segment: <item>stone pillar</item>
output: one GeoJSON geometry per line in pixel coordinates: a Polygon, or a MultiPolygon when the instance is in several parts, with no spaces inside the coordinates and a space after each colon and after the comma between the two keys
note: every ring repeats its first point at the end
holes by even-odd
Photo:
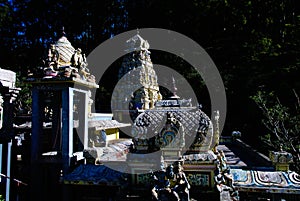
{"type": "MultiPolygon", "coordinates": [[[[70,170],[73,160],[71,159],[78,160],[74,156],[74,152],[83,150],[83,146],[79,143],[73,144],[80,134],[83,136],[84,145],[87,146],[88,113],[87,109],[89,85],[85,85],[80,88],[74,88],[75,82],[51,80],[44,81],[36,80],[37,81],[31,82],[33,86],[32,91],[32,127],[31,150],[31,200],[34,201],[43,200],[45,194],[53,196],[57,196],[53,194],[60,192],[54,190],[57,186],[59,182],[58,171],[62,170],[62,174],[67,174],[70,170]],[[81,97],[77,105],[79,114],[76,118],[74,106],[75,93],[81,97]],[[45,118],[46,113],[45,108],[49,108],[52,111],[50,120],[45,118]],[[74,116],[80,126],[75,126],[78,135],[75,135],[74,130],[74,116]],[[47,179],[47,189],[42,185],[45,181],[45,175],[52,179],[47,179]],[[49,132],[49,128],[43,128],[44,123],[52,123],[49,132]],[[52,138],[48,139],[48,134],[52,138]]],[[[64,192],[64,197],[68,194],[64,192]]]]}
{"type": "Polygon", "coordinates": [[[42,187],[40,184],[40,178],[42,173],[41,168],[39,164],[40,154],[40,150],[41,138],[40,138],[42,131],[42,106],[41,102],[40,93],[37,87],[32,88],[32,125],[31,146],[31,187],[30,191],[31,196],[31,200],[35,201],[42,200],[43,198],[42,191],[42,187]]]}
{"type": "Polygon", "coordinates": [[[69,111],[73,111],[73,100],[70,95],[70,88],[67,87],[62,90],[62,141],[62,150],[63,170],[64,174],[68,173],[68,172],[70,165],[70,160],[72,156],[73,152],[73,113],[69,111]]]}

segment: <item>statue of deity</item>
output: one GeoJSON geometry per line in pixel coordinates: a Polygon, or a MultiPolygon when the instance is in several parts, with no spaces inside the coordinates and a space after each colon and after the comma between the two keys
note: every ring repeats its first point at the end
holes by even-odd
{"type": "Polygon", "coordinates": [[[184,172],[183,173],[183,168],[180,162],[181,161],[178,161],[175,166],[174,171],[174,175],[173,180],[175,181],[175,185],[172,189],[173,194],[174,194],[178,201],[181,200],[189,201],[189,193],[190,185],[188,181],[184,172]]]}
{"type": "Polygon", "coordinates": [[[51,68],[53,70],[57,70],[58,68],[59,54],[54,44],[52,44],[51,43],[50,48],[48,51],[48,57],[46,61],[46,66],[51,68]]]}
{"type": "Polygon", "coordinates": [[[230,168],[227,164],[227,161],[224,152],[221,150],[219,150],[217,156],[217,168],[216,173],[214,178],[216,185],[217,188],[219,192],[222,192],[223,190],[227,190],[235,192],[235,189],[233,185],[233,176],[230,172],[230,168]]]}
{"type": "Polygon", "coordinates": [[[162,200],[162,198],[160,197],[166,196],[168,197],[172,195],[172,191],[170,187],[170,179],[174,177],[174,174],[172,166],[168,166],[166,169],[163,161],[161,164],[161,168],[160,170],[153,173],[153,175],[152,175],[155,182],[155,184],[153,188],[152,189],[152,196],[154,200],[162,200]]]}

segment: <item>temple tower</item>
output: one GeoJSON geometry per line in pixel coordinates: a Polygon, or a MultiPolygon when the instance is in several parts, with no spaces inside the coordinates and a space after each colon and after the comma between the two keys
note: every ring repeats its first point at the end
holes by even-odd
{"type": "Polygon", "coordinates": [[[213,189],[216,154],[212,150],[218,144],[219,136],[218,127],[218,112],[215,113],[213,122],[199,107],[193,106],[191,99],[181,99],[176,93],[178,89],[175,84],[176,80],[172,79],[173,84],[172,95],[163,100],[159,92],[158,79],[150,59],[149,43],[137,34],[126,41],[126,51],[132,51],[125,56],[122,67],[119,72],[119,78],[122,83],[117,90],[119,90],[115,98],[119,107],[114,107],[126,111],[130,110],[133,123],[131,133],[134,146],[132,153],[126,160],[131,169],[133,183],[137,185],[147,185],[149,178],[145,175],[140,173],[149,169],[156,169],[159,164],[163,163],[169,165],[178,163],[182,164],[188,179],[195,192],[202,189],[213,189]],[[151,155],[156,156],[146,161],[139,160],[139,157],[147,157],[151,155]],[[123,99],[130,94],[132,93],[130,99],[123,99]]]}
{"type": "MultiPolygon", "coordinates": [[[[156,101],[161,100],[161,95],[159,91],[159,86],[157,80],[157,76],[150,58],[149,43],[145,40],[137,33],[136,35],[126,41],[126,48],[125,50],[128,54],[124,58],[118,76],[119,80],[123,83],[116,90],[115,96],[113,97],[114,101],[114,108],[121,111],[124,110],[128,111],[128,109],[134,114],[137,110],[141,110],[154,109],[156,101]],[[128,99],[128,94],[130,96],[128,99]]],[[[133,115],[132,118],[134,119],[137,115],[133,115]]]]}

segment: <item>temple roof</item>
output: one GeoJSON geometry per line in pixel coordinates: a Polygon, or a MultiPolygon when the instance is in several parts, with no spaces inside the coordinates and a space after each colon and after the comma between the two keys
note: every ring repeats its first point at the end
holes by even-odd
{"type": "Polygon", "coordinates": [[[118,169],[119,171],[114,170],[102,164],[98,165],[89,164],[81,165],[76,168],[70,173],[66,175],[63,179],[65,184],[92,185],[122,186],[126,185],[128,183],[125,179],[127,175],[120,172],[126,172],[127,164],[125,163],[127,154],[132,144],[132,140],[123,138],[124,139],[118,139],[109,141],[107,146],[103,147],[90,147],[86,149],[84,155],[88,158],[101,159],[99,163],[116,161],[119,162],[124,162],[118,169]],[[121,171],[122,169],[123,167],[125,171],[121,171]]]}
{"type": "Polygon", "coordinates": [[[227,162],[228,165],[232,168],[250,169],[257,170],[274,170],[274,168],[269,158],[263,154],[259,152],[241,140],[239,139],[232,140],[232,139],[228,142],[224,142],[225,137],[222,137],[221,140],[222,142],[218,145],[217,149],[223,151],[225,155],[227,162]]]}
{"type": "MultiPolygon", "coordinates": [[[[118,121],[114,120],[89,120],[88,123],[89,128],[95,127],[96,130],[108,129],[125,127],[129,126],[132,124],[119,123],[118,121]]],[[[31,129],[32,126],[32,122],[25,122],[25,123],[18,125],[13,124],[15,128],[24,129],[29,128],[27,129],[31,129]]],[[[52,126],[52,122],[43,122],[43,128],[51,128],[52,126]]],[[[74,120],[74,127],[78,127],[78,121],[76,124],[74,120]]]]}
{"type": "Polygon", "coordinates": [[[121,123],[115,120],[91,120],[93,121],[89,121],[89,127],[95,127],[96,130],[108,129],[117,128],[126,127],[132,125],[128,123],[124,124],[126,123],[121,123]]]}
{"type": "Polygon", "coordinates": [[[253,191],[261,192],[278,193],[285,193],[300,194],[300,175],[294,172],[270,171],[243,170],[241,169],[230,169],[233,176],[234,182],[234,186],[240,191],[249,191],[250,188],[252,192],[253,191]]]}
{"type": "Polygon", "coordinates": [[[186,143],[193,144],[189,141],[194,139],[196,135],[197,131],[203,127],[209,126],[209,130],[199,151],[207,151],[211,149],[215,145],[213,131],[212,127],[212,123],[208,116],[204,112],[199,109],[196,109],[192,107],[181,107],[183,108],[177,107],[162,107],[160,108],[156,108],[151,110],[147,110],[140,114],[136,119],[132,129],[132,136],[136,138],[143,139],[156,133],[160,133],[164,127],[166,123],[167,119],[167,113],[169,113],[176,119],[180,120],[180,126],[183,130],[185,134],[185,139],[186,143]]]}
{"type": "Polygon", "coordinates": [[[121,172],[116,171],[107,167],[104,165],[95,165],[88,164],[84,165],[81,165],[74,169],[74,171],[69,174],[65,175],[64,180],[64,184],[92,185],[99,184],[97,185],[116,186],[123,186],[127,184],[126,174],[121,172]]]}

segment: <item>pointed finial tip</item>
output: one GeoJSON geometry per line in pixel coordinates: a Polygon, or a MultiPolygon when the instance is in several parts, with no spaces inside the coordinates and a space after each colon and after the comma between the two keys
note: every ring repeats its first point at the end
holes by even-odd
{"type": "Polygon", "coordinates": [[[139,29],[137,28],[136,32],[137,30],[137,34],[139,34],[139,29]]]}
{"type": "Polygon", "coordinates": [[[61,31],[62,36],[65,36],[66,35],[64,26],[62,26],[61,31]]]}

